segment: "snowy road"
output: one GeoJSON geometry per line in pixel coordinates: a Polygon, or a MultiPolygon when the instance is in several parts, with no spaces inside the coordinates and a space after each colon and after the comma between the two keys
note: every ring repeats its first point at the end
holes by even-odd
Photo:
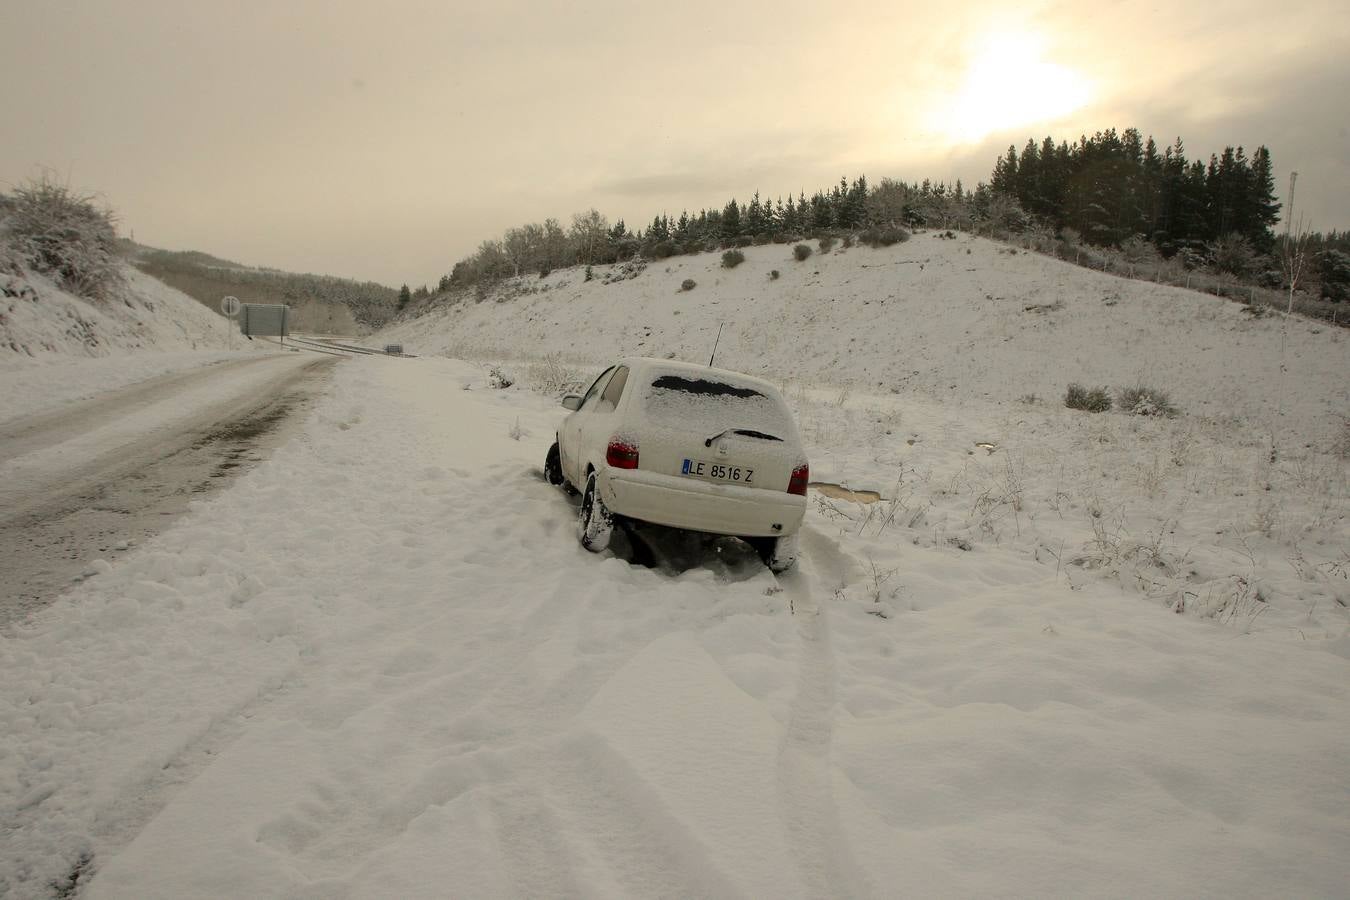
{"type": "Polygon", "coordinates": [[[1338,896],[1350,876],[1344,749],[1350,741],[1346,659],[1281,639],[1243,639],[1092,582],[1073,587],[1024,553],[915,546],[899,531],[906,594],[879,617],[861,545],[812,511],[800,571],[777,580],[734,545],[697,554],[663,548],[681,563],[652,569],[581,550],[573,536],[574,509],[538,470],[561,411],[529,392],[488,390],[482,369],[441,359],[370,359],[346,362],[296,437],[174,526],[71,591],[36,626],[0,640],[0,895],[47,896],[77,884],[89,898],[1049,896],[1338,896]]]}
{"type": "Polygon", "coordinates": [[[45,605],[93,562],[95,569],[164,527],[194,496],[206,492],[261,451],[265,437],[313,390],[313,383],[332,364],[303,355],[252,355],[155,377],[90,399],[0,423],[0,556],[5,559],[5,578],[0,593],[0,626],[14,621],[45,605]]]}

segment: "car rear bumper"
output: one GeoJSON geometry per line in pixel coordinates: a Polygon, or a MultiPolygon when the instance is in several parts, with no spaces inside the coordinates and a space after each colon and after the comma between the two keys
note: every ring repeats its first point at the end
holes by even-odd
{"type": "Polygon", "coordinates": [[[738,536],[777,536],[795,533],[801,525],[806,505],[806,497],[776,491],[713,483],[689,478],[641,471],[606,468],[597,479],[601,499],[612,512],[630,518],[683,529],[738,536]]]}

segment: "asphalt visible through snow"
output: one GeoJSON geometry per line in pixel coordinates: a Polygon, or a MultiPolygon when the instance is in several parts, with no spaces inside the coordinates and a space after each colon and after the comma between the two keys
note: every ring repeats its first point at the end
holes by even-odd
{"type": "Polygon", "coordinates": [[[222,486],[284,438],[288,422],[311,402],[331,371],[335,359],[290,354],[252,357],[154,378],[62,409],[0,423],[0,559],[4,559],[4,577],[0,581],[0,628],[36,615],[70,584],[109,565],[111,560],[164,529],[188,508],[190,501],[222,486]],[[118,436],[119,424],[134,420],[150,426],[118,436]]]}

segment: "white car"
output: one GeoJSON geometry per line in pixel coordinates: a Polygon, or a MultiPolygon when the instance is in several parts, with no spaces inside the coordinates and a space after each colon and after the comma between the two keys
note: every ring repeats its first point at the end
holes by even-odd
{"type": "Polygon", "coordinates": [[[809,469],[793,417],[778,390],[766,381],[730,371],[667,360],[630,357],[606,369],[584,394],[565,396],[562,405],[573,412],[564,419],[544,464],[547,481],[582,492],[578,538],[586,549],[597,552],[607,547],[617,517],[695,531],[740,537],[756,549],[772,571],[783,572],[796,562],[798,533],[805,511],[809,469]]]}

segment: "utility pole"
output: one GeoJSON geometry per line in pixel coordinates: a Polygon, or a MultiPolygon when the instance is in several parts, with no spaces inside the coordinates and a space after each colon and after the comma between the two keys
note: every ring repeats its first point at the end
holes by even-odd
{"type": "Polygon", "coordinates": [[[1298,174],[1295,170],[1290,173],[1289,200],[1289,209],[1286,218],[1286,237],[1285,252],[1288,259],[1289,291],[1288,307],[1286,314],[1286,331],[1287,329],[1287,318],[1292,312],[1292,307],[1295,284],[1295,277],[1293,270],[1295,263],[1294,257],[1295,249],[1291,242],[1291,231],[1294,213],[1295,187],[1298,174]]]}

